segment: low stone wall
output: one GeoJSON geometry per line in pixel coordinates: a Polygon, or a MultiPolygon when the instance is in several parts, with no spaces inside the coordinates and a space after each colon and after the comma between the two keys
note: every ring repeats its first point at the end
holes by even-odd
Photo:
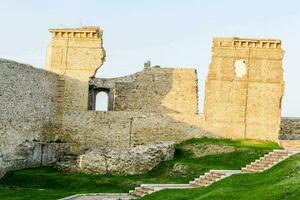
{"type": "Polygon", "coordinates": [[[281,123],[279,137],[280,140],[300,140],[300,118],[282,118],[281,121],[281,123]]]}
{"type": "Polygon", "coordinates": [[[95,149],[88,152],[82,155],[80,155],[77,161],[77,166],[78,170],[85,173],[98,174],[118,174],[122,175],[131,174],[141,174],[151,170],[160,163],[167,160],[173,159],[174,154],[175,150],[175,142],[161,142],[155,144],[147,145],[143,145],[132,148],[120,150],[106,149],[95,149]]]}

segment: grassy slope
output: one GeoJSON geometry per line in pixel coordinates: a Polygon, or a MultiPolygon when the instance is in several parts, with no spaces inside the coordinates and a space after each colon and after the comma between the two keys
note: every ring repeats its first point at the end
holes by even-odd
{"type": "Polygon", "coordinates": [[[143,198],[143,200],[182,200],[216,200],[214,199],[230,200],[294,200],[300,199],[300,153],[291,157],[285,161],[262,173],[250,174],[241,174],[232,176],[216,183],[206,188],[202,188],[185,190],[167,190],[156,193],[143,198]]]}
{"type": "Polygon", "coordinates": [[[186,141],[178,145],[174,159],[163,163],[148,173],[142,175],[122,176],[117,176],[107,175],[103,176],[97,175],[89,175],[78,173],[61,173],[52,168],[42,167],[44,168],[26,169],[8,173],[4,178],[0,180],[0,199],[54,199],[80,193],[107,192],[125,192],[142,183],[186,183],[191,180],[210,169],[238,169],[273,149],[274,148],[279,148],[276,144],[272,143],[247,140],[236,141],[203,138],[199,139],[194,139],[186,141]],[[231,146],[234,147],[234,151],[230,153],[222,153],[210,155],[198,158],[193,155],[190,151],[185,148],[188,146],[200,146],[204,144],[211,144],[231,146]],[[175,170],[174,165],[180,166],[182,170],[175,170]]]}

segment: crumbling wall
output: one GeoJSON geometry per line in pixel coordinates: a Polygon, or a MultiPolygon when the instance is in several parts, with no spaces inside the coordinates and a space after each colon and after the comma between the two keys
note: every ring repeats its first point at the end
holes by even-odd
{"type": "Polygon", "coordinates": [[[103,149],[96,148],[85,153],[85,154],[78,156],[77,163],[77,169],[82,172],[92,174],[112,174],[125,175],[140,174],[148,172],[160,163],[164,161],[173,159],[175,151],[175,142],[160,142],[153,144],[146,145],[142,145],[132,148],[126,148],[121,150],[117,149],[101,148],[103,149]]]}
{"type": "Polygon", "coordinates": [[[109,79],[92,78],[90,82],[89,107],[94,107],[96,92],[105,90],[108,91],[110,98],[110,111],[106,112],[96,111],[79,111],[65,112],[63,122],[63,135],[60,136],[65,140],[71,142],[73,151],[79,153],[86,149],[90,149],[101,146],[105,146],[117,148],[121,148],[160,141],[174,141],[179,142],[186,139],[208,135],[201,127],[201,116],[197,114],[197,81],[196,70],[192,69],[164,68],[148,68],[129,76],[109,79]]]}
{"type": "Polygon", "coordinates": [[[105,52],[102,46],[102,30],[98,27],[89,26],[91,27],[57,29],[49,29],[52,35],[52,39],[47,50],[47,70],[55,73],[60,76],[58,89],[59,93],[58,98],[59,102],[58,106],[59,110],[57,117],[60,122],[63,117],[63,112],[71,112],[74,110],[87,110],[88,102],[88,82],[90,78],[94,76],[98,68],[103,64],[105,57],[105,52]]]}
{"type": "Polygon", "coordinates": [[[105,56],[105,52],[102,46],[102,31],[97,27],[85,27],[70,29],[50,29],[52,40],[49,45],[47,56],[47,69],[59,75],[58,92],[58,102],[57,123],[59,127],[54,135],[58,139],[71,142],[71,147],[74,151],[78,151],[99,146],[116,146],[120,148],[128,146],[128,132],[132,133],[131,139],[132,145],[157,141],[162,139],[179,141],[192,136],[202,136],[205,132],[196,124],[197,114],[197,78],[195,69],[185,69],[149,68],[130,76],[111,79],[92,79],[88,85],[88,81],[102,64],[105,56]],[[95,108],[96,93],[103,90],[109,94],[109,108],[111,112],[105,113],[89,111],[95,108]],[[143,117],[149,117],[146,121],[143,117]]]}
{"type": "Polygon", "coordinates": [[[50,145],[45,143],[45,136],[51,133],[55,125],[56,117],[55,117],[57,102],[57,77],[55,74],[27,65],[4,59],[0,59],[0,96],[1,100],[0,113],[0,163],[8,170],[36,166],[44,162],[45,163],[53,162],[52,158],[56,156],[56,150],[60,148],[54,144],[50,145]]]}
{"type": "MultiPolygon", "coordinates": [[[[91,98],[90,103],[95,105],[95,97],[96,95],[94,91],[102,91],[107,90],[111,100],[109,103],[109,110],[118,111],[141,111],[150,112],[169,113],[171,112],[195,115],[198,111],[197,73],[195,69],[181,68],[156,68],[148,68],[129,76],[109,79],[93,78],[90,82],[90,93],[91,98]]],[[[90,108],[95,108],[91,104],[90,108]]]]}
{"type": "Polygon", "coordinates": [[[174,112],[195,115],[198,111],[197,81],[196,69],[176,68],[149,68],[144,70],[136,75],[135,81],[126,83],[115,83],[115,93],[116,95],[114,103],[114,110],[119,111],[142,110],[142,111],[166,113],[174,112]]]}
{"type": "Polygon", "coordinates": [[[226,38],[214,38],[212,50],[212,60],[210,65],[205,88],[205,104],[204,109],[206,129],[215,134],[229,138],[249,138],[269,140],[277,141],[279,129],[281,112],[281,101],[284,89],[282,62],[283,53],[280,40],[260,39],[226,38]]]}

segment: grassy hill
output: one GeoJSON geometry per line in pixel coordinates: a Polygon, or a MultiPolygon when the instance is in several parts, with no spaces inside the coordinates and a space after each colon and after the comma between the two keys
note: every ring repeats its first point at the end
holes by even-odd
{"type": "Polygon", "coordinates": [[[269,170],[261,173],[249,174],[240,174],[232,176],[215,183],[208,187],[184,190],[166,190],[141,198],[144,200],[212,200],[218,199],[227,200],[296,200],[300,199],[300,153],[293,156],[275,166],[269,170]]]}
{"type": "MultiPolygon", "coordinates": [[[[26,169],[8,173],[4,178],[0,180],[0,200],[11,199],[55,199],[81,193],[127,192],[142,183],[186,183],[211,169],[239,169],[254,160],[275,148],[280,148],[277,144],[270,142],[250,140],[233,140],[217,139],[201,138],[199,139],[193,139],[183,142],[176,147],[175,159],[164,162],[148,173],[140,175],[121,176],[105,175],[88,175],[80,173],[62,173],[50,167],[43,167],[32,169],[26,169]]],[[[188,190],[186,194],[184,191],[165,191],[146,197],[149,199],[175,199],[173,193],[178,195],[178,199],[192,199],[200,194],[207,195],[203,189],[188,190]],[[186,197],[191,194],[191,198],[186,197]]],[[[219,191],[215,191],[217,195],[224,194],[223,186],[220,186],[219,191]]],[[[249,182],[242,181],[240,184],[245,184],[249,182]]],[[[251,190],[248,184],[245,189],[251,190]]]]}

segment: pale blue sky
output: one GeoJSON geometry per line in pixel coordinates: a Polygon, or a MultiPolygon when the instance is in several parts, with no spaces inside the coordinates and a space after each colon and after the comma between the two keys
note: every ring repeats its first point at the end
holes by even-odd
{"type": "Polygon", "coordinates": [[[107,53],[106,62],[96,76],[105,77],[123,76],[141,70],[146,59],[152,60],[152,65],[184,67],[192,67],[198,69],[200,104],[200,111],[202,111],[204,86],[204,82],[210,60],[211,37],[245,37],[278,38],[282,40],[285,51],[284,65],[286,86],[283,104],[283,116],[300,116],[300,68],[298,59],[300,58],[300,1],[294,0],[213,0],[134,0],[54,0],[50,1],[34,0],[1,0],[0,5],[1,34],[0,39],[0,57],[7,58],[22,62],[28,63],[40,68],[44,68],[46,47],[51,38],[47,28],[64,27],[77,27],[83,25],[99,25],[104,31],[104,47],[107,53]]]}

